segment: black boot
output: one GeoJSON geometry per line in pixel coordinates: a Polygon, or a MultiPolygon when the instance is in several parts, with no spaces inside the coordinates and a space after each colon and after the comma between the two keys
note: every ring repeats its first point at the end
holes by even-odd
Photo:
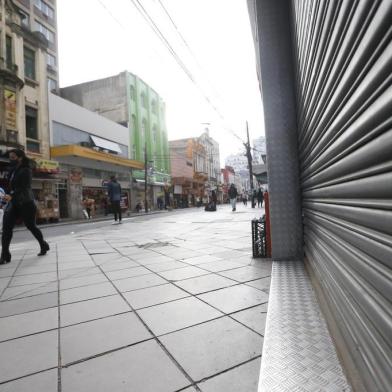
{"type": "Polygon", "coordinates": [[[3,251],[1,254],[0,260],[0,264],[5,264],[10,262],[11,260],[11,255],[9,251],[3,251]]]}
{"type": "Polygon", "coordinates": [[[41,250],[39,254],[38,252],[38,256],[42,256],[47,254],[46,253],[50,250],[49,244],[45,241],[43,241],[41,245],[41,250]]]}

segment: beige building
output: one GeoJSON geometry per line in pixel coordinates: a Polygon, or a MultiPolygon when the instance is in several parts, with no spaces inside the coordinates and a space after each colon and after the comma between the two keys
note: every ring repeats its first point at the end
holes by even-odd
{"type": "MultiPolygon", "coordinates": [[[[2,152],[13,147],[19,147],[24,149],[30,157],[38,163],[33,175],[33,187],[37,200],[47,204],[45,200],[54,200],[57,194],[54,178],[50,177],[58,170],[58,163],[49,161],[50,155],[48,101],[48,76],[57,79],[57,73],[48,66],[48,54],[56,53],[57,43],[54,35],[55,27],[54,3],[50,1],[45,2],[36,0],[32,1],[24,0],[19,1],[5,0],[0,0],[0,148],[2,152]],[[43,22],[45,11],[49,14],[48,19],[43,22]],[[53,24],[51,31],[43,28],[53,24]]],[[[7,162],[0,162],[0,186],[8,187],[6,181],[7,173],[7,162]]]]}

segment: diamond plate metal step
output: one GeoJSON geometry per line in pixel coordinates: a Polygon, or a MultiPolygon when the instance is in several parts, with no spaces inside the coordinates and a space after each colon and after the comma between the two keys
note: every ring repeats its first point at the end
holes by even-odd
{"type": "Polygon", "coordinates": [[[347,381],[339,361],[324,318],[322,314],[309,278],[304,268],[303,262],[280,262],[273,263],[271,284],[265,334],[263,349],[258,392],[348,392],[352,390],[347,381]]]}

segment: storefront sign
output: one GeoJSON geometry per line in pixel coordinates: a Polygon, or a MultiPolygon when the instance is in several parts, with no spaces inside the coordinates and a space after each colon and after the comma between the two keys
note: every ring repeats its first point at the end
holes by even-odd
{"type": "Polygon", "coordinates": [[[49,173],[58,173],[59,171],[59,163],[55,161],[48,160],[42,159],[37,159],[35,160],[36,166],[35,171],[49,173]]]}
{"type": "Polygon", "coordinates": [[[5,114],[5,124],[7,129],[10,129],[14,130],[17,128],[16,119],[17,118],[16,113],[16,92],[6,89],[4,89],[5,114]]]}
{"type": "Polygon", "coordinates": [[[72,184],[81,184],[83,175],[82,170],[78,168],[71,168],[69,171],[69,182],[72,184]]]}

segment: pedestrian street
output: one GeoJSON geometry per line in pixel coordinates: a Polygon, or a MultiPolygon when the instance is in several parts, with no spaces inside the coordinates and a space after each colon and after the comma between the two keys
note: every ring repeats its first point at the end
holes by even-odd
{"type": "Polygon", "coordinates": [[[47,237],[51,250],[46,256],[38,258],[35,240],[12,243],[12,262],[0,267],[0,392],[89,392],[125,391],[148,392],[200,391],[205,392],[251,392],[257,390],[270,283],[271,262],[261,259],[253,259],[251,253],[251,219],[260,216],[263,210],[237,204],[237,211],[232,213],[230,205],[218,206],[217,212],[206,212],[202,209],[193,208],[125,219],[121,225],[108,222],[99,227],[86,225],[86,230],[72,234],[72,226],[66,235],[47,237]]]}

